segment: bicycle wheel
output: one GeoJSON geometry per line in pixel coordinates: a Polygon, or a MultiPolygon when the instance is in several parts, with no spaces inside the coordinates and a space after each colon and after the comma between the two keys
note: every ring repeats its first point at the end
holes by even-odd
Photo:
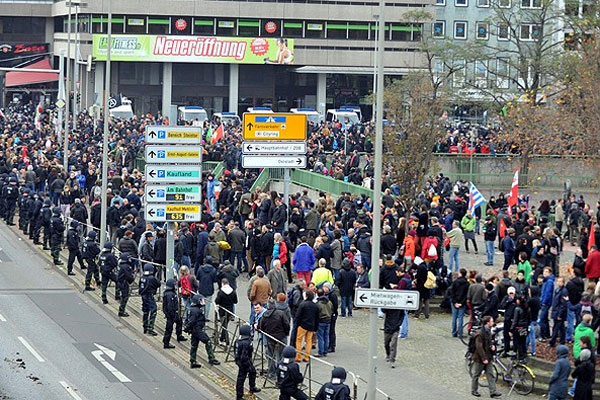
{"type": "Polygon", "coordinates": [[[517,364],[512,368],[511,377],[512,383],[516,392],[521,395],[528,395],[533,391],[535,383],[535,379],[529,368],[521,364],[517,364]]]}
{"type": "Polygon", "coordinates": [[[465,322],[462,327],[460,341],[466,346],[468,345],[469,339],[471,335],[475,332],[477,328],[474,324],[470,322],[465,322]]]}
{"type": "MultiPolygon", "coordinates": [[[[487,377],[484,370],[482,370],[479,377],[479,386],[484,387],[488,387],[489,383],[487,377]]],[[[495,365],[493,363],[491,366],[491,372],[492,378],[496,383],[498,375],[498,372],[495,365]]],[[[473,377],[475,365],[475,363],[471,363],[469,373],[471,377],[473,377]]]]}

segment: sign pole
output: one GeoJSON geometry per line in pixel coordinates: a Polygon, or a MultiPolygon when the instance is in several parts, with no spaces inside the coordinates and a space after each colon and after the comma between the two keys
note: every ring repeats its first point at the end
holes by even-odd
{"type": "MultiPolygon", "coordinates": [[[[166,253],[167,262],[166,279],[174,279],[174,240],[175,222],[167,222],[167,255],[166,253]]],[[[170,109],[169,122],[169,126],[177,126],[177,111],[176,107],[171,106],[170,109]]]]}
{"type": "Polygon", "coordinates": [[[66,111],[65,113],[66,117],[65,132],[63,144],[63,167],[65,172],[68,178],[68,161],[70,122],[70,95],[71,91],[70,68],[71,31],[71,1],[69,1],[68,6],[68,13],[67,48],[66,78],[66,85],[67,89],[66,98],[66,111]]]}
{"type": "Polygon", "coordinates": [[[290,212],[289,207],[289,198],[290,176],[290,172],[289,168],[285,168],[284,171],[284,203],[286,207],[286,214],[287,216],[285,221],[284,230],[287,231],[288,229],[290,212]]]}
{"type": "MultiPolygon", "coordinates": [[[[65,53],[64,49],[60,49],[59,66],[59,82],[58,95],[58,99],[64,101],[64,57],[65,53]]],[[[58,112],[57,134],[59,143],[60,143],[62,139],[63,121],[63,107],[59,107],[58,112]]]]}
{"type": "MultiPolygon", "coordinates": [[[[379,276],[380,236],[381,220],[381,200],[382,166],[383,117],[384,95],[384,60],[385,20],[384,16],[385,8],[385,0],[379,0],[378,31],[378,45],[376,57],[377,73],[376,108],[376,129],[374,163],[373,217],[372,230],[373,228],[372,243],[373,242],[371,264],[372,273],[371,288],[378,288],[379,276]]],[[[378,322],[377,309],[371,309],[370,316],[370,328],[369,347],[367,400],[376,400],[377,350],[378,322]]]]}
{"type": "Polygon", "coordinates": [[[100,246],[103,247],[106,241],[107,209],[108,207],[106,194],[108,181],[108,161],[109,115],[109,111],[108,107],[111,79],[111,44],[112,16],[111,3],[109,0],[108,5],[108,41],[105,74],[103,121],[103,135],[102,158],[102,170],[101,174],[102,178],[101,185],[101,217],[100,240],[100,246]]]}
{"type": "Polygon", "coordinates": [[[75,4],[75,30],[74,34],[75,46],[75,56],[73,70],[73,89],[73,130],[77,130],[78,124],[77,117],[79,112],[78,101],[78,96],[79,90],[78,88],[80,76],[79,53],[79,44],[78,40],[79,32],[79,5],[75,4]]]}

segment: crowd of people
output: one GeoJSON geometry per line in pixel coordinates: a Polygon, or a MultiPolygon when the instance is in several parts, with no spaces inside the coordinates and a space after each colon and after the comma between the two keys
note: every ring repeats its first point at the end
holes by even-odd
{"type": "MultiPolygon", "coordinates": [[[[166,279],[166,231],[164,225],[149,223],[144,219],[144,179],[135,162],[146,125],[163,123],[163,118],[148,115],[131,121],[112,120],[110,129],[109,189],[104,197],[100,190],[101,124],[82,114],[78,120],[79,130],[69,138],[68,171],[62,170],[62,149],[50,120],[35,119],[32,105],[11,105],[1,122],[0,215],[10,226],[18,209],[18,226],[34,243],[50,250],[56,265],[62,264],[60,252],[67,247],[67,272],[72,274],[75,261],[86,271],[85,289],[101,288],[103,302],[108,304],[107,287],[114,280],[120,317],[126,317],[131,285],[136,281],[142,301],[144,334],[155,336],[156,292],[165,279],[162,308],[167,323],[162,343],[167,350],[175,327],[177,341],[185,341],[184,331],[191,334],[190,367],[198,367],[196,353],[200,341],[205,345],[210,364],[217,365],[212,340],[204,331],[213,303],[223,329],[218,339],[229,344],[227,326],[242,293],[238,291],[237,279],[246,273],[249,279],[250,325],[235,342],[238,377],[238,398],[242,398],[245,379],[249,377],[251,391],[256,391],[254,367],[250,364],[253,336],[260,331],[270,360],[268,375],[282,382],[279,389],[287,396],[302,398],[296,363],[308,360],[314,345],[316,358],[336,351],[336,320],[352,317],[355,288],[377,287],[389,290],[418,290],[421,302],[413,317],[430,316],[430,297],[435,294],[444,297],[443,305],[452,310],[452,337],[462,336],[465,311],[491,317],[492,325],[504,309],[504,352],[515,350],[519,359],[535,353],[537,337],[553,346],[575,340],[574,358],[581,348],[595,349],[595,333],[600,325],[600,289],[594,286],[600,275],[600,251],[588,241],[600,242],[600,228],[594,224],[594,236],[588,232],[596,216],[587,203],[572,196],[542,204],[536,209],[523,199],[510,211],[504,196],[491,197],[485,209],[468,210],[468,183],[451,181],[442,175],[431,176],[410,207],[398,199],[387,181],[382,198],[381,265],[372,265],[372,203],[367,196],[344,192],[336,199],[326,192],[312,197],[308,190],[291,194],[287,205],[279,192],[250,191],[259,171],[242,169],[239,163],[241,136],[233,126],[219,143],[205,145],[206,158],[225,162],[225,172],[219,176],[206,172],[201,220],[178,224],[175,234],[174,279],[166,279]],[[498,276],[492,267],[479,274],[467,271],[459,257],[461,250],[478,252],[476,236],[483,233],[486,255],[484,266],[493,267],[496,248],[504,254],[503,270],[498,276]],[[580,245],[568,277],[559,265],[565,240],[580,245]],[[101,250],[97,244],[103,198],[107,203],[108,240],[101,250]],[[380,282],[371,282],[371,269],[380,268],[380,282]]],[[[326,151],[339,151],[345,137],[350,156],[335,159],[332,175],[344,179],[361,179],[359,152],[369,151],[369,125],[362,125],[345,132],[334,126],[313,129],[309,136],[309,154],[313,168],[327,168],[323,158],[326,151]]],[[[385,309],[380,311],[384,322],[386,361],[395,369],[398,340],[409,335],[409,312],[385,309]]],[[[330,383],[342,384],[346,374],[338,370],[330,383]]],[[[478,355],[477,362],[489,361],[491,347],[478,355]]],[[[579,376],[577,391],[589,381],[579,376]]]]}

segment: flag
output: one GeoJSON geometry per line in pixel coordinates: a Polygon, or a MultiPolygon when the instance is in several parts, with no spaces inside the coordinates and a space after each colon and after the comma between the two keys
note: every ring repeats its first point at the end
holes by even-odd
{"type": "Polygon", "coordinates": [[[209,126],[207,131],[206,138],[206,142],[207,144],[211,142],[212,133],[212,129],[211,126],[209,126]]]}
{"type": "Polygon", "coordinates": [[[507,230],[506,224],[503,218],[500,218],[499,223],[499,234],[500,238],[504,239],[506,235],[506,228],[507,230]]]}
{"type": "Polygon", "coordinates": [[[468,211],[469,209],[471,215],[475,215],[475,209],[481,206],[486,201],[482,194],[479,191],[472,182],[470,182],[469,189],[469,198],[468,211]]]}
{"type": "Polygon", "coordinates": [[[211,137],[211,144],[214,144],[223,138],[224,134],[223,130],[223,126],[221,123],[217,128],[214,133],[211,137]]]}
{"type": "Polygon", "coordinates": [[[37,105],[35,114],[34,123],[36,128],[39,129],[41,128],[41,114],[42,114],[44,110],[42,101],[40,100],[39,104],[37,105]]]}
{"type": "Polygon", "coordinates": [[[514,175],[510,194],[507,201],[508,207],[508,215],[511,216],[512,214],[512,207],[518,204],[518,187],[519,173],[519,169],[517,168],[514,175]]]}
{"type": "Polygon", "coordinates": [[[594,223],[592,222],[591,221],[590,230],[588,242],[588,246],[587,247],[589,252],[591,248],[591,247],[597,244],[595,242],[595,238],[594,223]]]}

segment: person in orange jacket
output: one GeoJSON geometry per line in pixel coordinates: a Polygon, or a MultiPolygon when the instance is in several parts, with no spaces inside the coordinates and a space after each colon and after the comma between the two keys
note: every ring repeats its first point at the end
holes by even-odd
{"type": "Polygon", "coordinates": [[[416,231],[411,229],[408,234],[405,238],[403,242],[404,250],[404,256],[405,262],[407,266],[411,265],[415,257],[416,248],[415,244],[416,236],[416,231]]]}

